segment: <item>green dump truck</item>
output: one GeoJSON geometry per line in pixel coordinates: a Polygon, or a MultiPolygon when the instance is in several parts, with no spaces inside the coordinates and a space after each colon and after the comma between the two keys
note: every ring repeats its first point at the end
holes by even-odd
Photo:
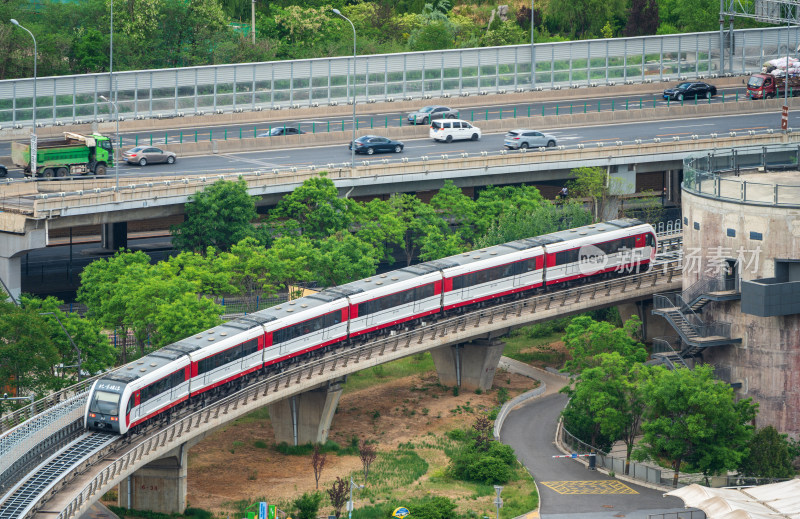
{"type": "Polygon", "coordinates": [[[113,166],[113,146],[109,138],[96,133],[86,136],[65,131],[63,139],[38,140],[37,148],[36,173],[31,172],[30,142],[13,142],[11,152],[12,162],[17,166],[22,168],[25,176],[63,177],[69,175],[86,175],[91,173],[95,175],[105,175],[108,166],[113,166]]]}

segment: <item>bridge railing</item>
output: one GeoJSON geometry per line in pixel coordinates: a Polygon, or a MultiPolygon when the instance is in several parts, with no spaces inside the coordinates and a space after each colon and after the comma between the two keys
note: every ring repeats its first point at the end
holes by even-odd
{"type": "Polygon", "coordinates": [[[487,334],[494,330],[509,328],[532,317],[546,319],[550,313],[563,312],[565,307],[570,308],[603,297],[623,298],[628,294],[640,294],[640,289],[673,284],[680,279],[682,268],[681,260],[674,260],[650,271],[537,296],[480,310],[396,335],[380,339],[360,347],[342,351],[288,370],[256,384],[184,418],[175,420],[169,425],[149,435],[127,452],[115,459],[92,478],[58,514],[54,519],[71,519],[80,513],[126,474],[134,471],[150,460],[199,434],[202,428],[217,420],[221,415],[243,413],[248,404],[281,391],[282,396],[287,388],[324,375],[326,380],[363,369],[358,363],[375,363],[375,358],[384,357],[387,361],[406,356],[449,342],[446,338],[449,334],[454,341],[467,341],[487,334]]]}
{"type": "MultiPolygon", "coordinates": [[[[343,57],[117,72],[111,77],[104,73],[37,78],[37,121],[46,124],[111,120],[113,113],[101,97],[116,89],[119,114],[126,119],[299,107],[344,104],[355,95],[358,104],[376,101],[501,93],[507,91],[646,82],[747,73],[760,70],[765,61],[787,55],[786,28],[736,29],[724,51],[731,59],[720,66],[720,34],[713,32],[561,42],[510,46],[358,56],[354,75],[352,57],[343,57]]],[[[30,78],[0,81],[0,125],[30,125],[33,82],[30,78]]],[[[796,49],[800,40],[798,28],[791,27],[789,48],[796,49]]]]}

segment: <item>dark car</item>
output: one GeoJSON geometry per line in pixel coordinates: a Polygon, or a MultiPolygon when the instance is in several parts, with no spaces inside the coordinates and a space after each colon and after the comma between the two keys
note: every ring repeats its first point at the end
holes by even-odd
{"type": "Polygon", "coordinates": [[[268,132],[262,133],[257,135],[257,137],[261,137],[282,136],[305,134],[306,132],[302,130],[295,127],[288,127],[283,126],[271,128],[268,132]]]}
{"type": "Polygon", "coordinates": [[[6,177],[8,173],[8,171],[6,167],[4,165],[0,164],[0,178],[6,177]]]}
{"type": "MultiPolygon", "coordinates": [[[[401,153],[404,147],[404,143],[383,137],[371,135],[368,135],[357,138],[355,141],[355,153],[364,153],[371,155],[377,152],[390,152],[401,153]]],[[[352,149],[352,141],[351,143],[348,149],[352,149]]]]}
{"type": "Polygon", "coordinates": [[[174,164],[177,159],[177,155],[173,152],[150,146],[139,146],[127,151],[123,152],[123,160],[131,164],[137,164],[141,166],[145,166],[149,163],[163,163],[174,164]]]}
{"type": "Polygon", "coordinates": [[[685,99],[691,99],[704,98],[709,99],[717,94],[717,90],[715,86],[702,82],[688,82],[679,84],[677,87],[670,89],[665,89],[662,96],[666,99],[671,99],[681,101],[685,99]]]}

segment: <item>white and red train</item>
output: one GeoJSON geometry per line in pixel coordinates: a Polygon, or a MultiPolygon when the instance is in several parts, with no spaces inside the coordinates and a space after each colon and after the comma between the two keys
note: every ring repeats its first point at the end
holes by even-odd
{"type": "Polygon", "coordinates": [[[112,371],[95,382],[90,390],[85,418],[85,428],[123,434],[190,402],[203,405],[204,400],[240,387],[252,378],[280,368],[289,362],[342,345],[364,340],[422,319],[454,314],[475,306],[505,301],[532,290],[546,290],[618,272],[648,269],[656,255],[656,235],[652,226],[633,219],[619,219],[537,237],[520,240],[412,266],[332,288],[233,320],[165,347],[112,371]]]}

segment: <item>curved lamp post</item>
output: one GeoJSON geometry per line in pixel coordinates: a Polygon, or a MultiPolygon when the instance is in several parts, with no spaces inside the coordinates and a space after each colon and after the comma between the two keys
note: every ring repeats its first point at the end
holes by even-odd
{"type": "Polygon", "coordinates": [[[32,115],[33,131],[31,138],[31,173],[34,178],[36,177],[36,147],[37,143],[36,124],[36,104],[37,96],[36,92],[37,74],[37,64],[38,56],[36,39],[32,32],[23,26],[15,19],[10,19],[10,22],[14,25],[19,27],[26,31],[32,37],[34,44],[34,66],[33,89],[33,111],[32,115]]]}
{"type": "Polygon", "coordinates": [[[351,169],[355,168],[354,160],[355,152],[356,126],[356,50],[356,30],[351,20],[342,14],[339,10],[334,8],[332,12],[349,22],[353,30],[353,97],[352,101],[353,109],[352,123],[353,127],[353,135],[351,145],[351,169]]]}
{"type": "MultiPolygon", "coordinates": [[[[119,135],[119,110],[117,102],[111,100],[105,96],[101,95],[99,97],[103,100],[109,103],[110,106],[113,105],[115,114],[116,126],[116,139],[114,151],[115,178],[116,180],[116,190],[119,191],[119,163],[120,155],[119,153],[121,145],[119,135]]],[[[109,106],[109,110],[111,113],[111,109],[109,106]]]]}

